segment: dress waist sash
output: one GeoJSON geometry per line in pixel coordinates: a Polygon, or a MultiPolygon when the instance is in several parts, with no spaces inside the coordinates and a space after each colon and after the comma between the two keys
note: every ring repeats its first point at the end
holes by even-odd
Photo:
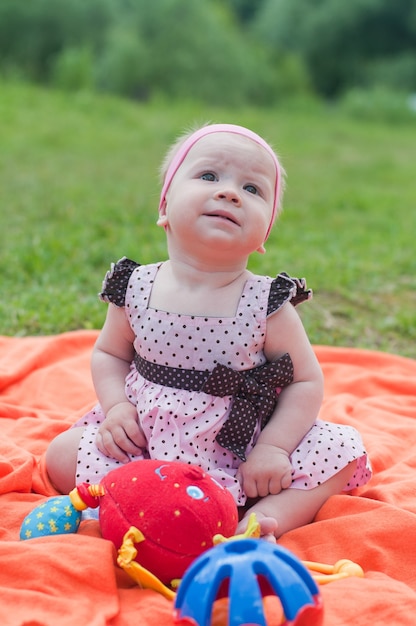
{"type": "Polygon", "coordinates": [[[263,429],[274,411],[281,389],[293,382],[293,365],[290,355],[286,353],[276,361],[270,362],[249,370],[238,371],[218,363],[212,371],[206,370],[191,370],[162,365],[148,361],[136,353],[134,357],[134,364],[139,374],[148,381],[164,386],[191,391],[199,391],[219,397],[232,396],[232,402],[228,417],[216,436],[216,440],[220,445],[236,454],[242,461],[246,460],[245,451],[253,436],[258,422],[263,429]]]}

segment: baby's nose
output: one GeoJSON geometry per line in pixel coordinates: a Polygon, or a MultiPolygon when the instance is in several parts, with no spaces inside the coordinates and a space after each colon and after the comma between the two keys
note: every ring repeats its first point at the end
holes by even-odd
{"type": "Polygon", "coordinates": [[[240,196],[236,191],[231,188],[227,189],[220,190],[215,193],[215,195],[216,199],[221,200],[225,200],[234,204],[238,207],[241,203],[241,199],[240,196]]]}

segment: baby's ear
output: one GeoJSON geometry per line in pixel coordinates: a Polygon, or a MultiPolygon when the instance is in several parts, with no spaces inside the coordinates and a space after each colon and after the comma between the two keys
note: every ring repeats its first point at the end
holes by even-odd
{"type": "Polygon", "coordinates": [[[157,225],[162,227],[166,227],[168,223],[168,219],[166,214],[162,214],[164,215],[160,215],[157,221],[157,225]]]}
{"type": "Polygon", "coordinates": [[[167,207],[166,199],[164,199],[159,208],[159,217],[157,221],[157,225],[162,227],[166,227],[168,222],[168,221],[166,213],[166,205],[167,207]]]}

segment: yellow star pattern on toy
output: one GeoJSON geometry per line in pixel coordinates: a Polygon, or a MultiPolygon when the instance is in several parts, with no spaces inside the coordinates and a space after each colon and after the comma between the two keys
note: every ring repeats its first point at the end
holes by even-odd
{"type": "Polygon", "coordinates": [[[80,486],[68,495],[53,497],[39,505],[30,513],[25,518],[22,525],[20,535],[20,539],[29,539],[37,537],[59,534],[67,534],[76,532],[81,521],[81,511],[89,506],[97,506],[100,496],[103,495],[103,490],[98,486],[80,486]],[[82,495],[88,502],[88,506],[81,497],[82,495]]]}

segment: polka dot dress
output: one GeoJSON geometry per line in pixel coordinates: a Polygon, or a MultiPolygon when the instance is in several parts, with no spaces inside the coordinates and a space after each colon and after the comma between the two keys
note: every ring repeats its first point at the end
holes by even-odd
{"type": "MultiPolygon", "coordinates": [[[[233,401],[233,395],[218,396],[188,388],[189,370],[193,373],[204,371],[211,372],[218,364],[241,371],[255,368],[267,363],[263,352],[267,316],[275,313],[282,306],[293,299],[295,304],[308,298],[310,294],[303,283],[281,273],[276,279],[260,276],[251,276],[246,282],[235,316],[223,318],[182,315],[149,308],[148,304],[153,283],[160,264],[140,266],[125,258],[112,267],[104,282],[101,299],[123,307],[135,336],[134,346],[138,355],[147,362],[176,369],[182,389],[149,380],[139,373],[134,362],[126,379],[126,396],[137,408],[138,418],[148,443],[144,456],[131,457],[132,461],[150,457],[162,460],[178,460],[199,465],[221,484],[230,490],[239,506],[245,503],[246,498],[235,476],[241,460],[236,454],[220,445],[215,439],[228,417],[233,401]]],[[[359,433],[351,427],[331,424],[318,420],[292,454],[293,478],[292,488],[311,489],[331,477],[350,462],[357,459],[357,470],[347,490],[367,482],[371,472],[359,433]]],[[[95,446],[95,435],[104,416],[100,406],[96,407],[75,425],[87,427],[81,441],[78,459],[77,482],[98,482],[108,471],[117,467],[118,462],[101,454],[95,446]]],[[[246,450],[246,455],[250,452],[261,430],[258,424],[246,450]]]]}

